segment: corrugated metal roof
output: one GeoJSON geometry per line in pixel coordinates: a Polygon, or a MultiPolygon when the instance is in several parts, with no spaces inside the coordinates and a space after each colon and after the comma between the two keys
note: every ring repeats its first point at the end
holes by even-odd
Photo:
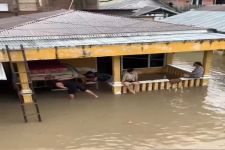
{"type": "Polygon", "coordinates": [[[157,11],[167,12],[173,14],[177,14],[177,12],[163,7],[158,7],[146,6],[146,7],[136,10],[132,16],[141,16],[152,12],[157,11]]]}
{"type": "Polygon", "coordinates": [[[204,6],[196,9],[194,10],[203,11],[225,11],[225,5],[212,5],[210,6],[204,6]]]}
{"type": "Polygon", "coordinates": [[[25,15],[15,16],[7,18],[1,18],[0,21],[0,30],[11,28],[20,24],[24,24],[24,23],[39,19],[52,16],[55,15],[60,14],[64,12],[66,12],[69,10],[65,10],[61,9],[63,10],[58,10],[54,11],[46,12],[37,13],[25,15]]]}
{"type": "Polygon", "coordinates": [[[225,11],[190,11],[183,13],[170,17],[167,18],[163,20],[160,20],[163,22],[177,24],[182,25],[186,25],[196,27],[200,27],[217,29],[218,31],[225,32],[225,11]]]}
{"type": "Polygon", "coordinates": [[[0,37],[33,37],[56,36],[72,36],[83,37],[93,37],[93,35],[106,35],[109,37],[110,35],[114,37],[123,35],[128,37],[132,32],[133,34],[144,33],[164,32],[173,31],[187,31],[200,30],[199,28],[183,26],[181,25],[175,25],[166,23],[150,21],[118,17],[100,14],[96,14],[87,12],[79,11],[70,11],[62,13],[61,15],[56,15],[52,17],[46,17],[46,18],[26,23],[7,30],[0,31],[0,37]]]}
{"type": "Polygon", "coordinates": [[[21,44],[26,48],[49,48],[57,46],[58,47],[72,47],[90,45],[103,45],[120,44],[124,44],[145,43],[166,42],[182,41],[211,40],[225,40],[225,36],[224,34],[201,32],[203,33],[198,32],[200,33],[195,33],[191,34],[187,33],[185,34],[171,34],[163,35],[141,36],[125,37],[105,38],[100,38],[80,39],[34,39],[32,40],[28,39],[20,40],[10,39],[12,40],[6,39],[0,39],[0,49],[5,49],[5,45],[7,45],[12,49],[19,49],[21,44]]]}
{"type": "Polygon", "coordinates": [[[100,9],[126,9],[130,10],[135,9],[139,9],[147,6],[156,7],[163,7],[168,9],[175,10],[166,4],[158,0],[114,0],[112,1],[104,2],[100,3],[99,8],[100,9]]]}

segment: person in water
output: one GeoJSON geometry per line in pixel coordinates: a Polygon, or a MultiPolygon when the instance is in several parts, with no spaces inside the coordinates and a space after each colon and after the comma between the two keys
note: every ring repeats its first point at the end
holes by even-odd
{"type": "Polygon", "coordinates": [[[75,98],[75,94],[77,91],[78,90],[83,91],[81,92],[85,92],[91,95],[95,98],[98,98],[98,96],[93,92],[85,87],[81,84],[77,82],[74,78],[70,78],[68,79],[61,79],[57,80],[55,84],[56,86],[57,87],[62,89],[66,89],[68,92],[70,99],[74,99],[75,98]]]}
{"type": "Polygon", "coordinates": [[[139,85],[138,79],[138,75],[137,72],[133,71],[135,70],[131,68],[129,69],[127,69],[127,70],[123,76],[122,79],[122,84],[128,88],[126,89],[130,90],[128,91],[134,94],[136,93],[134,92],[136,92],[139,85]],[[134,89],[130,86],[133,85],[134,87],[134,89]]]}
{"type": "Polygon", "coordinates": [[[198,78],[203,77],[204,73],[204,69],[202,63],[200,62],[195,62],[193,63],[194,69],[190,74],[185,75],[185,77],[194,78],[198,78]]]}

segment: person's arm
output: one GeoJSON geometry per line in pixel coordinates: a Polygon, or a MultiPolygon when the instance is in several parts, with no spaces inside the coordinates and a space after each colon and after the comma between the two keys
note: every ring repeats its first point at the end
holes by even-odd
{"type": "Polygon", "coordinates": [[[202,77],[204,73],[204,69],[201,67],[199,67],[194,70],[193,71],[191,75],[193,77],[197,78],[202,77]]]}
{"type": "Polygon", "coordinates": [[[135,73],[135,81],[138,81],[138,75],[139,74],[135,73]]]}
{"type": "Polygon", "coordinates": [[[127,77],[127,73],[125,73],[122,78],[122,83],[126,81],[127,77]]]}

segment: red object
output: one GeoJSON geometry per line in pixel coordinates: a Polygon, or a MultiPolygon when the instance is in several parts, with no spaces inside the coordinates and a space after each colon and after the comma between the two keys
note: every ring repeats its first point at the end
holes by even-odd
{"type": "Polygon", "coordinates": [[[62,65],[59,61],[53,60],[49,61],[32,61],[28,63],[31,74],[43,74],[56,73],[60,73],[68,71],[68,68],[62,65]]]}

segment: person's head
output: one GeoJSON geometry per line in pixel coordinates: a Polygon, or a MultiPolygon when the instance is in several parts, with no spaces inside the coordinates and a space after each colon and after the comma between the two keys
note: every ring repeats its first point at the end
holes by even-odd
{"type": "Polygon", "coordinates": [[[132,68],[128,68],[127,71],[129,73],[133,73],[134,69],[132,68]]]}
{"type": "Polygon", "coordinates": [[[89,78],[94,77],[95,77],[95,73],[91,71],[89,71],[85,74],[83,74],[87,77],[91,77],[89,78]]]}
{"type": "Polygon", "coordinates": [[[95,73],[91,71],[88,71],[87,73],[86,71],[86,75],[93,75],[95,73]]]}
{"type": "Polygon", "coordinates": [[[202,63],[200,62],[195,62],[194,61],[193,66],[196,67],[202,66],[202,63]]]}

